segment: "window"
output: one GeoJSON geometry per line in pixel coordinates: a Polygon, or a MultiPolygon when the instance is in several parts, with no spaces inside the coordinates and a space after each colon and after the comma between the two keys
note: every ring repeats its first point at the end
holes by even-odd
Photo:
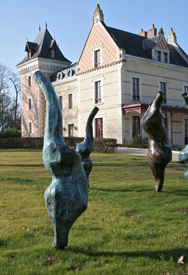
{"type": "Polygon", "coordinates": [[[95,120],[96,126],[95,124],[96,130],[96,137],[100,138],[103,137],[103,119],[102,118],[98,118],[95,120]]]}
{"type": "Polygon", "coordinates": [[[28,76],[28,87],[31,87],[31,76],[28,76]]]}
{"type": "Polygon", "coordinates": [[[161,61],[161,53],[162,52],[158,51],[156,53],[156,59],[157,61],[161,61]]]}
{"type": "Polygon", "coordinates": [[[139,93],[139,79],[137,78],[132,78],[132,99],[136,101],[139,101],[140,98],[139,93]]]}
{"type": "Polygon", "coordinates": [[[163,53],[163,62],[167,63],[168,61],[168,54],[167,53],[163,53]]]}
{"type": "Polygon", "coordinates": [[[63,97],[61,96],[59,96],[59,102],[61,110],[63,110],[63,97]]]}
{"type": "Polygon", "coordinates": [[[188,93],[188,86],[184,86],[184,93],[188,93]]]}
{"type": "Polygon", "coordinates": [[[95,81],[95,103],[101,103],[102,102],[101,95],[101,81],[97,81],[96,83],[95,81]]]}
{"type": "Polygon", "coordinates": [[[162,82],[160,84],[160,90],[163,94],[163,103],[166,104],[167,102],[166,88],[166,83],[162,82]]]}
{"type": "Polygon", "coordinates": [[[99,67],[100,65],[100,50],[98,50],[94,52],[94,67],[99,67]]]}
{"type": "Polygon", "coordinates": [[[140,117],[138,116],[133,116],[132,119],[132,137],[133,139],[135,135],[140,135],[140,117]]]}
{"type": "Polygon", "coordinates": [[[29,129],[29,134],[33,133],[32,132],[32,124],[33,123],[29,122],[29,127],[28,131],[29,129]]]}
{"type": "Polygon", "coordinates": [[[73,137],[74,135],[74,124],[69,124],[68,127],[68,133],[69,137],[73,137]]]}
{"type": "Polygon", "coordinates": [[[185,125],[185,144],[188,144],[188,119],[185,119],[184,123],[185,121],[184,127],[185,125]]]}
{"type": "Polygon", "coordinates": [[[68,97],[68,109],[72,109],[73,108],[72,99],[72,94],[69,94],[68,97]]]}
{"type": "Polygon", "coordinates": [[[51,58],[55,58],[56,56],[56,51],[52,49],[51,50],[51,58]]]}
{"type": "Polygon", "coordinates": [[[28,51],[28,59],[31,59],[31,51],[28,51]]]}
{"type": "Polygon", "coordinates": [[[31,110],[32,106],[31,102],[31,98],[29,98],[28,101],[28,110],[31,110]]]}

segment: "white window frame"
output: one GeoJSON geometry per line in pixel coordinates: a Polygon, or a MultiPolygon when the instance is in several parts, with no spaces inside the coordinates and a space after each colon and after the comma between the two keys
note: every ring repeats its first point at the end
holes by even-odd
{"type": "Polygon", "coordinates": [[[129,76],[130,85],[129,89],[130,88],[129,92],[130,96],[130,101],[133,102],[138,102],[137,100],[133,100],[132,87],[132,79],[135,78],[139,79],[139,102],[142,102],[143,101],[142,96],[143,95],[142,88],[143,77],[142,74],[134,73],[129,73],[128,77],[129,76]]]}
{"type": "Polygon", "coordinates": [[[158,87],[158,91],[162,90],[161,89],[160,84],[161,82],[166,83],[166,101],[165,105],[168,105],[169,101],[168,96],[169,84],[169,80],[165,78],[158,77],[157,80],[158,87]]]}
{"type": "Polygon", "coordinates": [[[71,92],[67,94],[67,108],[68,110],[72,110],[73,108],[73,93],[71,92]],[[72,107],[70,109],[69,106],[69,95],[72,95],[72,107]]]}
{"type": "Polygon", "coordinates": [[[93,104],[96,105],[104,104],[103,93],[104,95],[103,86],[104,80],[104,76],[102,75],[97,77],[96,77],[91,80],[92,82],[92,84],[93,88],[92,86],[93,92],[92,91],[93,100],[93,104]],[[95,91],[95,88],[96,84],[94,83],[98,82],[101,81],[101,102],[99,103],[95,103],[95,93],[96,95],[95,91]]]}
{"type": "Polygon", "coordinates": [[[93,61],[92,60],[93,63],[93,68],[99,68],[101,65],[102,67],[103,62],[102,61],[102,54],[103,44],[100,44],[100,45],[93,47],[91,51],[92,51],[93,57],[92,55],[93,61]],[[98,67],[95,67],[95,52],[97,51],[100,50],[100,66],[98,67]]]}

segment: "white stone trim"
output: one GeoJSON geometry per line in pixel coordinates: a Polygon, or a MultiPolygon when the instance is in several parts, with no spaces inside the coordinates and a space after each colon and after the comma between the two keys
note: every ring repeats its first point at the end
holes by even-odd
{"type": "Polygon", "coordinates": [[[95,52],[99,50],[100,50],[100,66],[99,67],[103,64],[102,55],[102,50],[104,46],[102,45],[104,44],[99,44],[101,45],[98,45],[94,47],[92,47],[91,52],[93,53],[92,56],[92,60],[93,68],[95,68],[95,52]]]}
{"type": "Polygon", "coordinates": [[[104,93],[104,87],[103,87],[105,77],[104,79],[104,75],[100,75],[102,76],[98,76],[91,79],[92,85],[92,98],[93,104],[97,106],[103,104],[104,104],[104,97],[103,99],[104,93]],[[101,102],[99,103],[95,103],[95,83],[99,81],[101,81],[101,102]]]}
{"type": "Polygon", "coordinates": [[[128,74],[129,78],[129,89],[130,101],[134,103],[134,102],[138,102],[137,100],[133,100],[132,89],[132,78],[136,78],[139,79],[139,102],[142,102],[143,101],[142,97],[143,97],[142,87],[143,79],[143,75],[139,73],[130,73],[128,74]]]}

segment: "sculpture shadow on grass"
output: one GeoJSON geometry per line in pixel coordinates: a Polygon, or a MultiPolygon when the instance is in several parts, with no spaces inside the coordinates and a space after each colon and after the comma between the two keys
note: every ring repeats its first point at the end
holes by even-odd
{"type": "Polygon", "coordinates": [[[143,257],[152,259],[156,259],[161,261],[161,257],[164,260],[169,261],[171,257],[173,257],[173,261],[177,263],[178,258],[183,254],[186,259],[188,255],[186,247],[185,249],[180,248],[174,249],[165,250],[167,249],[162,250],[152,251],[140,251],[130,252],[126,250],[125,251],[117,252],[113,252],[103,251],[97,252],[93,251],[93,248],[91,251],[87,249],[87,250],[76,248],[71,247],[67,249],[69,250],[76,254],[79,253],[83,253],[81,254],[88,255],[94,257],[98,257],[102,256],[107,257],[114,257],[118,256],[119,257],[129,257],[133,258],[138,257],[138,258],[143,257]]]}

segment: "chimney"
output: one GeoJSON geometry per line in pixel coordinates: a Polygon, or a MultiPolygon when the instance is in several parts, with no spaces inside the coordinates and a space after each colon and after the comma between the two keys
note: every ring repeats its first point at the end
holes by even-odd
{"type": "Polygon", "coordinates": [[[141,30],[142,31],[138,34],[147,38],[147,32],[145,30],[144,32],[142,28],[141,30]]]}
{"type": "Polygon", "coordinates": [[[152,28],[148,30],[148,38],[151,38],[157,35],[157,30],[154,26],[154,24],[152,24],[152,28]]]}

